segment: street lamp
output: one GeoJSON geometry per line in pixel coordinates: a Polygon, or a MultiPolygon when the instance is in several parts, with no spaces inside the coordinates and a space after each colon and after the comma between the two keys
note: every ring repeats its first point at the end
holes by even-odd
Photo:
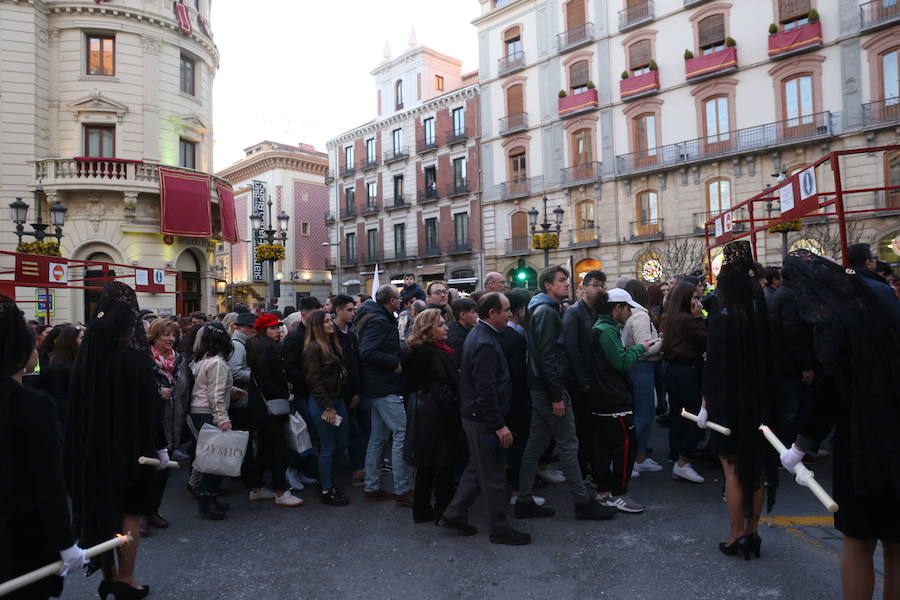
{"type": "MultiPolygon", "coordinates": [[[[277,230],[273,228],[272,213],[272,201],[270,195],[267,202],[266,224],[264,229],[264,215],[255,211],[250,217],[254,240],[263,241],[271,245],[277,242],[286,245],[288,227],[290,216],[282,210],[277,217],[277,230]]],[[[277,295],[276,286],[280,287],[280,281],[276,282],[274,271],[275,258],[265,259],[267,266],[266,276],[268,287],[268,304],[269,310],[274,309],[277,295]]]]}
{"type": "Polygon", "coordinates": [[[24,236],[34,237],[38,242],[50,237],[55,237],[58,244],[63,236],[62,229],[65,223],[65,216],[68,209],[59,202],[54,203],[49,209],[51,220],[50,224],[44,223],[42,216],[43,212],[42,205],[45,194],[40,181],[34,191],[37,217],[35,222],[31,224],[32,231],[25,231],[25,224],[27,220],[29,205],[23,201],[21,197],[17,197],[14,202],[9,204],[10,212],[10,219],[15,226],[15,233],[20,243],[24,236]],[[54,228],[54,232],[50,233],[46,230],[51,224],[54,228]]]}
{"type": "MultiPolygon", "coordinates": [[[[528,212],[532,237],[537,233],[537,227],[540,226],[545,241],[548,233],[555,233],[559,237],[561,230],[564,212],[563,208],[559,206],[552,211],[554,215],[554,223],[549,223],[547,209],[548,198],[544,194],[543,201],[544,215],[543,222],[538,225],[537,220],[540,212],[533,206],[528,212]],[[555,226],[555,231],[550,230],[555,226]]],[[[544,268],[549,268],[549,253],[550,249],[545,242],[543,246],[544,258],[544,268]]]]}

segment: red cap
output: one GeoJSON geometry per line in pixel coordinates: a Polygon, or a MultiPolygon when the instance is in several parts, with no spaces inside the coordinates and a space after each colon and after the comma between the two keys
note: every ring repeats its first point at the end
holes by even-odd
{"type": "Polygon", "coordinates": [[[275,314],[267,313],[259,316],[256,320],[253,326],[257,331],[261,331],[269,327],[281,325],[282,323],[275,314]]]}

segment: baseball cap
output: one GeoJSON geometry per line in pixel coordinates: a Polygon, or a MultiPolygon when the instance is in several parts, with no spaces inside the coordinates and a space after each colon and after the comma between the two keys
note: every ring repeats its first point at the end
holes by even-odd
{"type": "Polygon", "coordinates": [[[607,291],[608,298],[608,302],[613,303],[625,303],[634,308],[641,308],[641,305],[634,301],[631,295],[626,290],[619,288],[614,288],[607,291]]]}
{"type": "Polygon", "coordinates": [[[269,327],[281,325],[282,323],[275,314],[267,313],[259,316],[254,323],[254,327],[257,331],[261,331],[269,327]]]}

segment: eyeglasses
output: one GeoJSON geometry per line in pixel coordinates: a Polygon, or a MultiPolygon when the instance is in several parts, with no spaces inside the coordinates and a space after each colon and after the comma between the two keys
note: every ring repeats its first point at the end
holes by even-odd
{"type": "Polygon", "coordinates": [[[438,289],[440,290],[432,290],[431,294],[442,295],[446,295],[448,294],[448,290],[442,289],[438,289]]]}

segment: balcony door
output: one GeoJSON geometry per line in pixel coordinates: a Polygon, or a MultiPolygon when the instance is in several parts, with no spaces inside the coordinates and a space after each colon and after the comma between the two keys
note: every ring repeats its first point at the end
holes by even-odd
{"type": "Polygon", "coordinates": [[[722,212],[731,208],[730,180],[725,179],[717,179],[707,183],[707,217],[710,218],[717,216],[722,212]]]}
{"type": "Polygon", "coordinates": [[[646,113],[635,117],[632,122],[632,132],[634,143],[634,148],[636,153],[635,160],[636,165],[643,166],[655,164],[657,160],[656,135],[656,118],[654,114],[650,113],[646,113]]]}
{"type": "Polygon", "coordinates": [[[658,197],[657,192],[650,190],[637,193],[636,200],[636,214],[635,235],[639,236],[652,235],[659,232],[658,211],[658,197]]]}
{"type": "Polygon", "coordinates": [[[575,132],[572,136],[572,153],[573,179],[577,180],[591,177],[593,175],[592,170],[593,163],[592,158],[592,138],[590,129],[582,129],[575,132]]]}
{"type": "Polygon", "coordinates": [[[895,120],[900,116],[900,63],[900,48],[894,48],[884,53],[879,56],[879,68],[881,100],[883,100],[883,105],[877,116],[878,121],[895,120]]]}
{"type": "Polygon", "coordinates": [[[802,74],[783,81],[783,95],[785,122],[782,129],[785,139],[804,137],[812,135],[815,130],[813,87],[812,74],[802,74]]]}
{"type": "Polygon", "coordinates": [[[729,123],[729,102],[727,96],[716,96],[703,101],[704,117],[705,148],[708,154],[720,153],[729,151],[731,147],[731,137],[729,123]]]}
{"type": "Polygon", "coordinates": [[[509,87],[506,91],[506,103],[507,129],[519,126],[524,123],[524,110],[523,87],[520,83],[509,87]]]}
{"type": "Polygon", "coordinates": [[[566,44],[574,44],[584,39],[586,35],[585,28],[586,19],[585,0],[571,0],[565,5],[566,19],[566,31],[565,38],[566,44]]]}
{"type": "Polygon", "coordinates": [[[530,244],[528,216],[526,212],[522,211],[517,211],[511,215],[510,225],[511,229],[510,242],[511,246],[510,250],[514,252],[527,251],[530,249],[530,244]]]}
{"type": "Polygon", "coordinates": [[[594,204],[593,200],[586,200],[576,204],[576,229],[574,237],[574,241],[577,243],[587,242],[596,239],[594,213],[594,204]]]}

